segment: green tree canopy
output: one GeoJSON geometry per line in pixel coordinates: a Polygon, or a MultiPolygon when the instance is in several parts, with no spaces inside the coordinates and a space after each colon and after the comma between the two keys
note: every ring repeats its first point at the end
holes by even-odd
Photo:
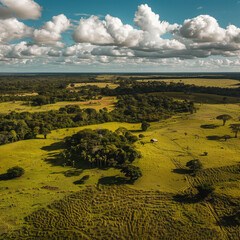
{"type": "Polygon", "coordinates": [[[230,127],[235,134],[235,138],[237,138],[237,135],[240,130],[240,123],[236,123],[238,124],[231,124],[230,127]]]}
{"type": "Polygon", "coordinates": [[[224,115],[220,115],[216,117],[216,119],[221,120],[223,120],[223,127],[225,125],[226,121],[232,119],[232,116],[231,116],[227,114],[222,114],[224,115]]]}

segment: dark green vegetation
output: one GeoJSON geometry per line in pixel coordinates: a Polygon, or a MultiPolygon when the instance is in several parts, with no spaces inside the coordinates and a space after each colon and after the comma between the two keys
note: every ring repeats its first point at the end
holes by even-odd
{"type": "Polygon", "coordinates": [[[142,174],[139,168],[134,166],[130,165],[136,158],[140,158],[141,156],[140,152],[138,152],[133,144],[139,139],[125,128],[120,128],[113,132],[112,132],[107,129],[100,129],[96,130],[86,129],[78,132],[71,137],[66,138],[65,142],[66,146],[66,150],[62,152],[62,156],[65,160],[66,164],[74,167],[81,168],[85,165],[92,167],[97,167],[102,168],[113,167],[122,169],[122,170],[130,180],[135,180],[139,178],[142,174]]]}
{"type": "Polygon", "coordinates": [[[168,118],[175,113],[193,111],[195,105],[191,102],[185,101],[184,102],[176,101],[172,98],[156,95],[156,96],[144,94],[145,95],[127,96],[129,95],[119,96],[119,100],[116,104],[116,108],[111,113],[105,108],[99,111],[99,112],[92,108],[82,109],[77,105],[68,105],[56,111],[40,112],[33,113],[25,112],[20,113],[12,112],[9,114],[0,114],[0,145],[26,139],[32,139],[36,138],[38,134],[42,134],[46,138],[50,131],[61,128],[67,128],[114,121],[123,122],[131,122],[136,123],[144,120],[155,121],[168,118]]]}
{"type": "Polygon", "coordinates": [[[7,170],[7,174],[9,177],[10,178],[14,178],[22,176],[24,173],[24,169],[18,166],[16,166],[7,170]]]}
{"type": "Polygon", "coordinates": [[[216,119],[224,121],[223,122],[223,127],[226,123],[226,121],[232,119],[232,116],[231,116],[227,114],[223,114],[225,115],[220,115],[216,117],[216,119]]]}
{"type": "Polygon", "coordinates": [[[13,167],[8,169],[6,174],[1,174],[0,176],[0,180],[7,180],[16,178],[20,177],[24,174],[25,170],[21,167],[17,166],[13,167]]]}
{"type": "Polygon", "coordinates": [[[231,124],[230,127],[235,134],[235,138],[237,138],[238,133],[240,130],[240,123],[234,123],[236,124],[231,124]]]}
{"type": "Polygon", "coordinates": [[[192,161],[187,162],[186,166],[194,173],[195,173],[203,168],[202,163],[197,159],[193,159],[195,160],[190,160],[192,161]]]}

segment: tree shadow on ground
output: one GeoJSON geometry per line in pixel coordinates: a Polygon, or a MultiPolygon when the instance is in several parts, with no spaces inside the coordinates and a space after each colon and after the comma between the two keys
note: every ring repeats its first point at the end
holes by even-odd
{"type": "Polygon", "coordinates": [[[215,129],[219,127],[220,127],[220,125],[212,124],[207,124],[199,126],[204,129],[215,129]]]}
{"type": "MultiPolygon", "coordinates": [[[[45,161],[53,166],[60,166],[64,167],[65,166],[69,166],[80,169],[88,169],[92,168],[90,164],[86,162],[82,161],[82,162],[77,159],[76,158],[74,166],[71,162],[67,162],[63,157],[61,154],[61,150],[64,150],[66,146],[64,142],[63,141],[57,142],[56,142],[48,146],[45,146],[40,149],[49,152],[45,161]],[[58,151],[60,152],[55,152],[58,151]]],[[[64,175],[66,171],[63,171],[64,175]]]]}
{"type": "Polygon", "coordinates": [[[173,197],[173,198],[176,202],[190,204],[198,203],[206,199],[198,194],[194,195],[190,194],[178,194],[174,196],[173,197]]]}
{"type": "Polygon", "coordinates": [[[140,130],[130,130],[130,132],[135,133],[141,133],[139,132],[143,133],[145,131],[138,129],[140,130]]]}
{"type": "Polygon", "coordinates": [[[192,171],[188,169],[178,168],[177,169],[173,169],[172,172],[180,174],[188,174],[192,173],[192,171]]]}
{"type": "Polygon", "coordinates": [[[220,219],[220,220],[219,224],[226,227],[234,227],[239,226],[239,220],[237,220],[237,214],[233,214],[235,215],[225,216],[220,219]]]}
{"type": "Polygon", "coordinates": [[[52,154],[48,154],[48,159],[47,157],[44,161],[52,165],[53,166],[64,166],[65,162],[65,161],[61,155],[62,154],[56,153],[50,153],[52,154]]]}
{"type": "MultiPolygon", "coordinates": [[[[66,162],[66,158],[65,160],[60,153],[50,153],[49,155],[48,153],[48,158],[45,159],[45,161],[53,166],[60,166],[65,167],[63,166],[68,166],[72,167],[76,169],[76,168],[80,170],[90,169],[94,169],[93,168],[88,162],[83,161],[79,161],[75,160],[75,164],[73,166],[71,162],[66,162]]],[[[65,171],[64,172],[65,174],[65,171]]]]}
{"type": "Polygon", "coordinates": [[[5,174],[0,174],[0,181],[3,181],[12,179],[13,178],[9,178],[9,176],[6,172],[5,174]]]}
{"type": "Polygon", "coordinates": [[[218,141],[222,139],[222,137],[221,136],[213,135],[211,136],[210,136],[205,137],[209,140],[213,140],[218,141]]]}
{"type": "Polygon", "coordinates": [[[61,141],[62,142],[58,142],[51,144],[52,145],[42,147],[41,150],[47,151],[51,152],[49,151],[55,151],[59,150],[64,149],[65,145],[65,143],[61,141]]]}
{"type": "Polygon", "coordinates": [[[86,180],[88,180],[90,176],[88,175],[83,176],[80,180],[79,180],[72,182],[76,185],[79,185],[84,184],[86,180]]]}
{"type": "Polygon", "coordinates": [[[108,177],[104,177],[99,179],[98,184],[107,185],[122,185],[130,182],[125,178],[123,177],[114,176],[110,176],[108,177]]]}

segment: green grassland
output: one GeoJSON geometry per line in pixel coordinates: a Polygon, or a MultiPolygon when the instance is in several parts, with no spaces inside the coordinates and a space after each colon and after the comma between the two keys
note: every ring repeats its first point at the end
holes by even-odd
{"type": "Polygon", "coordinates": [[[33,106],[29,105],[22,101],[18,101],[6,102],[0,103],[0,112],[3,113],[10,113],[11,111],[22,112],[26,112],[24,111],[31,112],[43,112],[53,110],[59,110],[59,108],[64,107],[67,105],[79,105],[81,109],[82,108],[93,108],[97,110],[107,107],[109,110],[113,109],[113,105],[116,101],[116,97],[104,97],[100,100],[93,100],[81,102],[58,102],[54,104],[49,104],[41,106],[33,106]]]}
{"type": "Polygon", "coordinates": [[[89,86],[87,85],[94,86],[98,86],[100,88],[105,88],[107,85],[110,89],[114,89],[118,87],[120,85],[116,84],[107,82],[93,82],[89,83],[74,83],[74,86],[71,86],[71,84],[67,87],[70,89],[72,89],[80,87],[89,86]]]}
{"type": "Polygon", "coordinates": [[[163,121],[152,123],[150,128],[145,132],[140,131],[140,124],[114,123],[107,123],[89,126],[87,128],[95,129],[100,127],[115,130],[119,127],[125,127],[137,135],[142,133],[146,136],[136,143],[137,149],[141,151],[143,157],[133,163],[140,167],[143,173],[143,177],[137,180],[134,185],[105,187],[97,183],[101,182],[120,184],[122,174],[116,169],[101,170],[97,169],[82,169],[79,176],[67,177],[63,174],[74,168],[65,167],[57,155],[62,148],[62,141],[64,137],[69,136],[86,127],[63,129],[54,131],[45,140],[39,135],[39,139],[22,141],[6,145],[0,146],[0,157],[1,161],[0,174],[4,174],[8,168],[18,165],[26,170],[24,176],[14,180],[0,181],[0,207],[1,211],[0,224],[0,233],[8,232],[27,225],[28,231],[22,230],[6,237],[14,239],[39,234],[39,239],[43,239],[43,234],[61,239],[66,239],[64,234],[71,234],[73,240],[75,235],[83,239],[103,239],[103,235],[108,239],[144,239],[162,239],[222,239],[226,239],[229,234],[235,240],[240,227],[224,226],[220,225],[220,218],[226,214],[225,206],[234,212],[234,205],[225,199],[234,199],[235,203],[240,201],[240,174],[239,170],[240,142],[239,138],[232,138],[227,141],[217,138],[227,134],[233,137],[229,124],[238,121],[240,106],[236,104],[199,104],[197,113],[191,114],[180,114],[163,121]],[[185,192],[202,183],[212,183],[216,189],[217,201],[212,204],[208,202],[189,204],[184,204],[174,201],[174,194],[185,192]],[[199,159],[203,164],[204,169],[194,177],[184,172],[186,162],[193,159],[199,159]],[[222,126],[222,122],[215,118],[221,114],[230,114],[234,119],[227,122],[226,126],[222,126]],[[77,185],[72,183],[86,175],[90,176],[85,184],[77,185]],[[214,124],[219,126],[214,129],[207,129],[200,126],[208,124],[214,124]],[[156,138],[158,142],[150,143],[151,138],[156,138]],[[44,208],[43,214],[38,210],[44,208]],[[27,222],[23,219],[29,215],[27,222]],[[45,208],[53,202],[50,208],[45,208]],[[57,234],[56,229],[62,230],[57,234]],[[60,201],[65,196],[70,196],[60,201]],[[209,153],[204,156],[204,152],[209,153]]]}

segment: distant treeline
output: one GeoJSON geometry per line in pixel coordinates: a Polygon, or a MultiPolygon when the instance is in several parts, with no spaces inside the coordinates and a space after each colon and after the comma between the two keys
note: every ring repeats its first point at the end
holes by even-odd
{"type": "Polygon", "coordinates": [[[18,113],[13,111],[9,114],[0,114],[0,144],[5,144],[7,143],[25,139],[31,139],[36,138],[39,133],[46,137],[49,132],[57,129],[75,127],[114,121],[138,123],[144,121],[156,121],[161,119],[165,119],[176,113],[188,112],[192,112],[195,110],[193,102],[183,101],[177,101],[172,98],[157,95],[155,96],[147,94],[143,94],[139,95],[127,95],[119,96],[119,100],[116,104],[116,109],[110,112],[105,108],[99,111],[99,112],[92,108],[82,109],[77,105],[68,105],[56,111],[40,112],[31,113],[27,112],[18,113]]]}
{"type": "Polygon", "coordinates": [[[199,86],[181,83],[172,83],[174,82],[169,83],[156,81],[141,82],[126,80],[121,82],[120,86],[115,89],[109,89],[108,95],[119,95],[130,94],[143,93],[164,92],[175,92],[196,93],[200,93],[213,94],[225,96],[240,97],[240,87],[238,88],[227,88],[213,87],[209,87],[199,86]]]}
{"type": "MultiPolygon", "coordinates": [[[[27,78],[24,76],[18,76],[0,77],[0,102],[12,101],[16,101],[20,100],[32,105],[37,106],[64,101],[81,101],[93,99],[97,99],[102,96],[115,96],[129,94],[149,93],[158,92],[183,92],[187,94],[194,93],[214,94],[223,96],[240,97],[240,88],[231,88],[209,87],[199,86],[181,83],[168,83],[159,81],[137,82],[138,77],[116,76],[114,82],[120,85],[115,89],[110,89],[107,85],[104,89],[97,86],[90,86],[90,85],[79,87],[73,91],[73,89],[68,89],[67,86],[72,83],[77,83],[81,82],[84,83],[103,82],[96,79],[95,75],[91,76],[65,75],[34,75],[27,78]],[[33,93],[33,92],[38,94],[38,96],[17,96],[17,94],[26,93],[33,93]]],[[[240,75],[235,74],[231,75],[227,75],[221,78],[228,77],[234,79],[240,79],[240,75]]],[[[146,76],[146,79],[151,78],[161,79],[161,77],[156,77],[146,76]]],[[[207,77],[215,78],[217,76],[210,76],[207,77]]],[[[202,79],[205,76],[200,75],[202,79]]]]}

